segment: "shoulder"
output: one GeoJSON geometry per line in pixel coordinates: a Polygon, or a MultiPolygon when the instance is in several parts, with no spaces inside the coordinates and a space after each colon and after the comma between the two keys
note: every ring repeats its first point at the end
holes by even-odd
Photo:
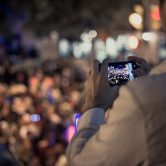
{"type": "Polygon", "coordinates": [[[164,61],[160,64],[151,70],[151,71],[149,75],[159,75],[163,73],[166,73],[166,60],[164,61]]]}
{"type": "Polygon", "coordinates": [[[147,143],[149,147],[149,148],[148,152],[152,162],[156,162],[163,161],[166,159],[164,155],[163,155],[165,151],[166,147],[165,139],[166,137],[165,135],[160,133],[165,133],[165,129],[166,125],[165,121],[166,117],[166,111],[165,113],[166,104],[166,95],[165,91],[166,79],[166,61],[161,64],[153,69],[148,76],[143,77],[131,82],[127,85],[127,87],[135,98],[136,101],[139,106],[139,110],[141,111],[144,118],[145,124],[146,136],[148,141],[147,143]]]}
{"type": "Polygon", "coordinates": [[[133,93],[140,96],[138,97],[141,98],[144,100],[144,97],[149,97],[150,95],[150,99],[154,102],[152,99],[153,98],[155,98],[156,101],[156,97],[166,97],[164,93],[163,92],[165,88],[166,80],[166,61],[163,62],[154,68],[153,68],[149,74],[149,75],[142,77],[136,80],[130,82],[127,86],[131,91],[133,93]]]}
{"type": "Polygon", "coordinates": [[[160,73],[162,74],[153,75],[149,75],[138,79],[134,81],[131,81],[127,86],[127,87],[130,91],[136,98],[138,102],[143,103],[156,103],[159,99],[160,101],[165,99],[166,101],[166,93],[164,93],[165,89],[166,81],[166,73],[160,73]]]}

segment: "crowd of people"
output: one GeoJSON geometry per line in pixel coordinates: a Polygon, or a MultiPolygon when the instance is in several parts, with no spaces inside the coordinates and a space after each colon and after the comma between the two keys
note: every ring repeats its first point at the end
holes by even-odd
{"type": "Polygon", "coordinates": [[[7,62],[0,64],[0,79],[1,77],[0,86],[0,149],[5,149],[18,161],[20,165],[35,166],[65,166],[66,164],[65,152],[69,141],[73,133],[72,128],[74,125],[73,114],[81,111],[83,98],[82,95],[83,84],[86,76],[86,73],[80,69],[80,67],[76,64],[74,59],[63,60],[61,59],[52,61],[47,61],[37,66],[26,67],[15,71],[10,70],[12,66],[8,60],[7,62]]]}

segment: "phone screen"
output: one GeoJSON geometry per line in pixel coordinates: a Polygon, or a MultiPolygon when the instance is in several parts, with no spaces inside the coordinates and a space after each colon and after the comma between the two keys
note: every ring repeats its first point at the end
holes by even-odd
{"type": "Polygon", "coordinates": [[[136,68],[136,64],[133,62],[118,62],[116,63],[109,63],[108,66],[108,79],[110,86],[114,86],[116,85],[121,86],[119,85],[127,84],[128,81],[133,80],[135,79],[134,74],[133,76],[132,71],[136,68]]]}

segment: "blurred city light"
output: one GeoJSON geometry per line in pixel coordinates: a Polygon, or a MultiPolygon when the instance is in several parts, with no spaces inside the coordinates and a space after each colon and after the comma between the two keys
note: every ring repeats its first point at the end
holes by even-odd
{"type": "Polygon", "coordinates": [[[85,42],[87,42],[91,41],[91,39],[89,35],[90,34],[85,32],[81,34],[81,40],[85,42]]]}
{"type": "Polygon", "coordinates": [[[70,42],[69,44],[68,40],[64,39],[61,39],[59,42],[59,51],[61,55],[65,56],[69,54],[70,50],[70,42]]]}
{"type": "Polygon", "coordinates": [[[91,30],[88,32],[83,32],[80,37],[82,41],[86,42],[90,42],[94,39],[93,38],[97,37],[97,32],[95,30],[91,30]]]}
{"type": "Polygon", "coordinates": [[[144,32],[146,33],[142,33],[142,39],[146,41],[150,41],[154,39],[154,34],[151,32],[144,32]]]}
{"type": "Polygon", "coordinates": [[[159,57],[161,60],[166,59],[166,48],[165,47],[161,47],[159,53],[159,57]]]}
{"type": "Polygon", "coordinates": [[[142,24],[143,20],[141,15],[137,13],[132,13],[129,17],[129,22],[133,27],[137,29],[141,29],[142,28],[142,24]]]}
{"type": "Polygon", "coordinates": [[[139,43],[139,41],[137,37],[135,36],[130,36],[128,40],[128,45],[130,49],[136,49],[138,47],[139,43]]]}
{"type": "Polygon", "coordinates": [[[108,39],[107,37],[106,44],[106,49],[107,53],[110,57],[115,58],[117,54],[116,43],[114,39],[110,37],[108,39]]]}
{"type": "Polygon", "coordinates": [[[85,56],[89,54],[91,51],[92,47],[92,43],[88,41],[86,42],[82,42],[81,44],[82,52],[85,56]]]}
{"type": "Polygon", "coordinates": [[[95,38],[97,36],[97,32],[95,30],[91,30],[89,31],[89,35],[91,38],[95,38]]]}
{"type": "Polygon", "coordinates": [[[160,14],[158,5],[152,4],[150,7],[150,26],[151,30],[159,30],[161,27],[160,18],[160,14]]]}
{"type": "Polygon", "coordinates": [[[134,6],[134,11],[139,14],[142,15],[144,11],[143,12],[143,7],[141,5],[137,4],[135,5],[134,6]]]}
{"type": "Polygon", "coordinates": [[[76,58],[81,58],[82,56],[82,51],[81,44],[78,42],[74,42],[72,46],[73,46],[73,53],[76,58]]]}
{"type": "Polygon", "coordinates": [[[153,20],[160,21],[160,14],[158,5],[151,5],[151,11],[150,15],[153,20]]]}
{"type": "Polygon", "coordinates": [[[126,48],[127,47],[127,43],[128,39],[126,35],[118,35],[118,37],[116,43],[117,50],[121,50],[122,48],[126,48]]]}
{"type": "Polygon", "coordinates": [[[106,51],[106,47],[105,42],[99,39],[97,41],[96,39],[95,46],[96,57],[101,63],[107,56],[106,51]]]}

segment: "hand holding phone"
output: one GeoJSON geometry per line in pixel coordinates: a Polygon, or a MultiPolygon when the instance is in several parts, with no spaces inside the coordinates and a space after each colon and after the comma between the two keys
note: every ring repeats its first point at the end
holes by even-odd
{"type": "Polygon", "coordinates": [[[139,77],[144,76],[149,74],[147,73],[149,73],[151,69],[148,63],[142,58],[135,56],[130,56],[129,55],[128,60],[136,63],[137,67],[132,73],[137,77],[139,77]]]}
{"type": "Polygon", "coordinates": [[[110,63],[110,59],[108,58],[101,63],[97,60],[92,61],[91,65],[91,69],[89,73],[89,75],[86,82],[85,81],[84,94],[84,102],[83,111],[86,111],[92,108],[96,108],[95,107],[103,109],[105,111],[109,108],[111,108],[115,99],[116,99],[118,95],[119,87],[117,86],[115,86],[111,88],[110,87],[108,80],[108,64],[110,63]]]}

